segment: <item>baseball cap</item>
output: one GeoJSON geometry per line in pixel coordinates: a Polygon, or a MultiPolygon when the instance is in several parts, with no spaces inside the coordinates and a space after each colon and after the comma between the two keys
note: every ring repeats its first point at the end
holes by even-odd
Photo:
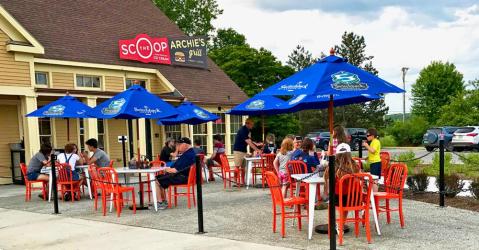
{"type": "Polygon", "coordinates": [[[336,154],[339,154],[349,152],[350,154],[351,150],[351,149],[349,145],[345,143],[343,143],[339,144],[336,148],[336,154]]]}
{"type": "Polygon", "coordinates": [[[178,138],[177,143],[185,143],[191,145],[191,140],[187,137],[183,137],[179,139],[178,138]]]}

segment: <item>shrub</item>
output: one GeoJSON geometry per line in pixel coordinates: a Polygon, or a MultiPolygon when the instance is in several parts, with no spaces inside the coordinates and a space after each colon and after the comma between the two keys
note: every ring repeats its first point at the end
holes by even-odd
{"type": "Polygon", "coordinates": [[[470,191],[472,195],[475,199],[479,199],[479,178],[475,178],[472,182],[470,186],[470,191]]]}
{"type": "MultiPolygon", "coordinates": [[[[444,158],[444,170],[446,175],[449,175],[453,173],[453,167],[454,167],[452,163],[452,154],[446,152],[444,158]]],[[[439,168],[440,162],[439,153],[435,153],[433,158],[432,167],[438,172],[439,172],[439,168]]]]}
{"type": "MultiPolygon", "coordinates": [[[[460,179],[459,175],[455,174],[447,174],[444,176],[445,188],[445,196],[448,197],[452,198],[462,191],[463,188],[465,183],[460,179]]],[[[437,177],[436,185],[439,190],[439,177],[437,177]]]]}
{"type": "Polygon", "coordinates": [[[427,188],[429,183],[429,179],[427,174],[423,172],[410,176],[408,176],[407,180],[407,184],[410,190],[414,193],[421,193],[425,191],[426,191],[427,188]]]}
{"type": "Polygon", "coordinates": [[[463,162],[466,168],[467,168],[471,170],[479,171],[479,154],[469,153],[471,154],[462,154],[462,155],[464,159],[461,159],[463,162]]]}
{"type": "Polygon", "coordinates": [[[397,144],[393,136],[389,135],[385,135],[385,136],[380,138],[381,146],[384,147],[393,147],[397,146],[397,144]]]}
{"type": "Polygon", "coordinates": [[[400,121],[396,121],[388,130],[388,134],[392,135],[399,146],[418,145],[422,143],[423,134],[424,134],[428,127],[428,123],[424,119],[420,117],[412,117],[404,122],[400,121]]]}

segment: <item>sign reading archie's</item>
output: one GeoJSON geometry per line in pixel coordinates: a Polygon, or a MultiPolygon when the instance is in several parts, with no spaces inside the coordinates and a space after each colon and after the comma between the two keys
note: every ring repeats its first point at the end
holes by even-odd
{"type": "Polygon", "coordinates": [[[138,34],[135,39],[127,40],[119,40],[119,52],[121,60],[122,59],[139,61],[145,63],[171,64],[207,68],[207,52],[206,50],[207,40],[206,36],[185,37],[163,38],[152,38],[145,34],[138,34]]]}

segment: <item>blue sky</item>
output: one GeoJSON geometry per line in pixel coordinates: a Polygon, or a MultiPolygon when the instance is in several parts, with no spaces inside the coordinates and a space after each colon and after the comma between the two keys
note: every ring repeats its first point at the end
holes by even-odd
{"type": "MultiPolygon", "coordinates": [[[[297,44],[301,44],[316,56],[323,52],[327,53],[330,47],[340,43],[342,32],[351,31],[364,36],[367,44],[367,54],[374,55],[373,64],[379,71],[381,77],[402,87],[401,72],[402,67],[410,68],[406,76],[407,104],[407,112],[410,106],[410,90],[420,70],[432,61],[438,60],[453,62],[464,75],[465,80],[479,78],[479,7],[479,1],[461,0],[454,1],[450,0],[405,0],[401,1],[379,0],[374,1],[360,0],[337,0],[333,1],[319,0],[217,0],[224,13],[215,22],[216,27],[224,28],[231,27],[246,35],[249,43],[256,48],[263,47],[272,51],[283,63],[297,44]]],[[[386,95],[386,102],[390,107],[390,113],[402,113],[402,95],[386,95]]]]}

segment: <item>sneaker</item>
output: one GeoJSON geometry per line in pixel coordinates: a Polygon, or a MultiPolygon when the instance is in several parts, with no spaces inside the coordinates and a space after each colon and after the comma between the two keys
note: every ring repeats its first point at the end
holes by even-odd
{"type": "Polygon", "coordinates": [[[158,208],[158,209],[162,210],[166,210],[164,209],[168,208],[168,204],[167,201],[163,201],[161,202],[157,202],[158,208]]]}

